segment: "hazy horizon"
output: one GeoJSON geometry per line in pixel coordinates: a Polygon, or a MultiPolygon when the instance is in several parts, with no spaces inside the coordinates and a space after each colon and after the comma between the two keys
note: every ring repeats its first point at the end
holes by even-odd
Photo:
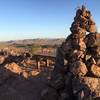
{"type": "Polygon", "coordinates": [[[85,4],[88,9],[90,10],[97,25],[98,31],[100,30],[100,21],[99,17],[100,17],[99,11],[100,7],[100,2],[88,0],[74,0],[76,1],[68,0],[0,0],[0,41],[19,40],[25,39],[44,38],[65,38],[71,33],[69,29],[74,18],[77,7],[83,5],[81,4],[85,4]]]}
{"type": "Polygon", "coordinates": [[[41,39],[45,40],[48,39],[66,39],[66,37],[60,37],[62,38],[56,37],[54,38],[29,38],[21,39],[17,39],[5,40],[0,40],[0,42],[5,42],[14,41],[18,41],[29,40],[33,40],[38,39],[36,40],[41,39]]]}

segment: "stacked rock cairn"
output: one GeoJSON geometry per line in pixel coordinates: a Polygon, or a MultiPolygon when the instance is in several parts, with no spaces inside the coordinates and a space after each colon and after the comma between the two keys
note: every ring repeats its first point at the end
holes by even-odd
{"type": "Polygon", "coordinates": [[[83,4],[81,7],[77,9],[76,14],[75,18],[74,16],[74,21],[72,24],[70,29],[71,33],[67,38],[57,50],[55,67],[51,76],[51,79],[49,79],[48,84],[48,88],[43,90],[41,93],[42,99],[43,100],[100,100],[100,50],[97,43],[97,37],[96,37],[98,33],[96,27],[95,23],[92,18],[91,12],[88,10],[86,8],[83,4]]]}

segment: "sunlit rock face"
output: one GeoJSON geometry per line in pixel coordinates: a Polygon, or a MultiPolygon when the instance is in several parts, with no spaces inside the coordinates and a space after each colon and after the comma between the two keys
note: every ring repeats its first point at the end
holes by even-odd
{"type": "Polygon", "coordinates": [[[97,42],[97,38],[100,36],[97,31],[96,24],[93,20],[91,12],[83,5],[81,7],[77,9],[76,14],[76,15],[74,18],[74,20],[70,28],[71,33],[57,50],[58,51],[56,55],[56,62],[52,77],[51,78],[49,85],[49,87],[44,94],[44,91],[42,94],[42,99],[45,100],[51,100],[55,98],[55,100],[95,100],[96,98],[100,98],[100,56],[100,50],[97,42]],[[50,86],[53,90],[54,89],[56,90],[52,92],[53,95],[50,95],[51,92],[49,90],[50,86]],[[67,63],[64,62],[66,61],[67,63]],[[46,95],[47,94],[49,95],[46,95]],[[57,95],[54,95],[55,94],[57,95]]]}

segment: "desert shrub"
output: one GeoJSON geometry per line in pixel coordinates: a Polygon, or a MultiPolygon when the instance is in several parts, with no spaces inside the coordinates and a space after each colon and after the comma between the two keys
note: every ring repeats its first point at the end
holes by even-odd
{"type": "Polygon", "coordinates": [[[32,54],[37,53],[42,50],[40,49],[43,48],[39,45],[33,45],[30,47],[30,51],[32,54]]]}

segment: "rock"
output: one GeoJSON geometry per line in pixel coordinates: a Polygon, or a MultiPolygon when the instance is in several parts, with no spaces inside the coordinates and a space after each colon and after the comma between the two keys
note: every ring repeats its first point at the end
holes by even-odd
{"type": "Polygon", "coordinates": [[[98,78],[87,77],[83,77],[82,79],[81,77],[81,83],[85,85],[91,90],[91,94],[95,94],[92,96],[96,97],[100,97],[100,79],[98,78]]]}
{"type": "Polygon", "coordinates": [[[25,71],[23,71],[22,74],[23,77],[27,79],[29,77],[29,73],[28,73],[25,71]]]}
{"type": "Polygon", "coordinates": [[[90,25],[89,29],[87,30],[92,33],[98,32],[97,31],[96,26],[94,25],[90,25]]]}
{"type": "Polygon", "coordinates": [[[20,75],[20,74],[22,71],[21,67],[16,64],[17,63],[11,62],[13,63],[7,64],[5,65],[5,69],[6,68],[12,72],[20,75]]]}
{"type": "Polygon", "coordinates": [[[97,31],[97,29],[94,21],[90,18],[88,22],[89,26],[88,31],[92,33],[96,33],[97,31]]]}
{"type": "Polygon", "coordinates": [[[89,47],[93,47],[96,43],[96,34],[94,33],[89,33],[86,37],[86,46],[89,47]]]}
{"type": "MultiPolygon", "coordinates": [[[[76,96],[78,93],[78,96],[81,96],[85,99],[82,99],[83,100],[88,100],[84,98],[90,98],[90,95],[91,97],[92,98],[100,96],[100,88],[99,83],[100,85],[100,79],[99,78],[85,77],[80,77],[82,78],[77,79],[79,78],[74,78],[73,81],[73,92],[76,96]]],[[[80,100],[81,100],[81,99],[78,99],[80,100]]],[[[92,99],[88,99],[90,100],[92,99]]]]}
{"type": "Polygon", "coordinates": [[[94,58],[91,58],[91,62],[89,63],[93,64],[96,64],[96,62],[94,58]]]}
{"type": "Polygon", "coordinates": [[[91,71],[92,73],[95,77],[99,77],[100,79],[100,67],[95,65],[94,63],[91,67],[91,71]]]}
{"type": "Polygon", "coordinates": [[[3,64],[5,60],[5,56],[0,56],[0,64],[3,64]]]}
{"type": "Polygon", "coordinates": [[[80,100],[84,99],[85,96],[84,91],[82,91],[78,93],[78,100],[80,100]]]}
{"type": "Polygon", "coordinates": [[[29,73],[33,76],[36,76],[40,74],[40,72],[36,71],[32,70],[34,71],[32,71],[29,73]]]}
{"type": "Polygon", "coordinates": [[[86,74],[88,71],[86,66],[85,63],[84,63],[80,61],[78,61],[74,62],[73,64],[71,64],[70,68],[70,72],[72,72],[75,76],[79,75],[77,76],[82,76],[86,75],[86,74]]]}
{"type": "Polygon", "coordinates": [[[74,50],[72,54],[73,54],[72,59],[74,58],[75,60],[79,60],[84,58],[85,54],[85,52],[80,50],[74,50]]]}
{"type": "Polygon", "coordinates": [[[91,57],[91,55],[86,55],[85,57],[85,61],[88,61],[91,57]]]}
{"type": "Polygon", "coordinates": [[[89,71],[89,75],[91,73],[90,70],[92,65],[95,64],[96,64],[96,62],[94,58],[90,56],[87,60],[88,61],[85,61],[87,68],[89,71]]]}
{"type": "Polygon", "coordinates": [[[97,59],[96,63],[97,61],[97,66],[100,66],[100,59],[97,59]]]}
{"type": "Polygon", "coordinates": [[[68,42],[63,42],[62,45],[62,50],[64,56],[65,54],[70,52],[71,48],[72,49],[70,40],[66,41],[68,42]]]}
{"type": "Polygon", "coordinates": [[[83,92],[83,90],[79,92],[77,96],[77,100],[92,100],[94,99],[90,96],[92,95],[86,95],[89,94],[87,90],[86,92],[85,89],[83,92]]]}
{"type": "MultiPolygon", "coordinates": [[[[76,12],[76,17],[75,15],[74,20],[70,28],[71,33],[57,50],[56,60],[55,65],[53,72],[53,77],[50,78],[50,81],[48,86],[56,90],[55,93],[55,94],[60,95],[55,97],[54,96],[55,100],[62,100],[99,100],[100,98],[100,49],[97,43],[97,33],[96,24],[92,19],[92,15],[90,11],[86,9],[84,5],[81,6],[76,12]],[[88,35],[87,33],[88,31],[88,35]]],[[[51,95],[54,95],[54,92],[46,90],[42,93],[47,95],[47,94],[51,93],[51,95]]],[[[43,100],[48,100],[48,97],[50,98],[50,100],[54,99],[49,97],[48,95],[47,99],[45,95],[44,97],[45,99],[43,100]]]]}

